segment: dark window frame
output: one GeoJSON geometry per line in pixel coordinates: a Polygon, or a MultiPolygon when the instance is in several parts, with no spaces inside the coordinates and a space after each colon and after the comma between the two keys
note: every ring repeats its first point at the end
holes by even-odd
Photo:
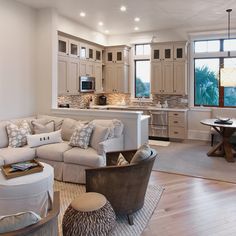
{"type": "MultiPolygon", "coordinates": [[[[220,70],[222,68],[224,68],[224,59],[226,59],[229,57],[200,57],[198,58],[194,58],[194,106],[195,106],[199,107],[200,105],[196,104],[195,97],[196,89],[195,85],[196,81],[195,68],[195,60],[202,59],[219,59],[219,91],[219,104],[218,106],[210,105],[203,105],[202,106],[206,107],[213,107],[230,108],[236,108],[236,106],[225,106],[224,103],[224,87],[222,86],[220,86],[220,79],[221,81],[220,70]]],[[[236,58],[236,57],[230,57],[232,58],[236,58]]]]}

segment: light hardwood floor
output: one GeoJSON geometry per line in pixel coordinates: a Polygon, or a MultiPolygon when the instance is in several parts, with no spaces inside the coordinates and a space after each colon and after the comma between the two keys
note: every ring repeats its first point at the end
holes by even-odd
{"type": "Polygon", "coordinates": [[[153,171],[149,182],[161,185],[165,187],[162,197],[142,236],[236,236],[236,184],[235,184],[185,176],[153,171]]]}

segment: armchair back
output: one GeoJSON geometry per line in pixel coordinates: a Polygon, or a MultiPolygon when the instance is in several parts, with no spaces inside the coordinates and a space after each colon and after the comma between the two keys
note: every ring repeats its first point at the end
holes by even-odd
{"type": "Polygon", "coordinates": [[[136,164],[131,164],[123,166],[116,166],[112,165],[117,162],[116,161],[121,152],[125,158],[130,161],[136,150],[126,151],[107,153],[107,162],[110,166],[99,168],[86,170],[86,192],[97,192],[105,195],[110,202],[116,213],[118,213],[130,215],[134,212],[143,207],[146,192],[151,172],[155,159],[157,155],[156,151],[152,148],[152,155],[146,160],[140,162],[136,164]]]}

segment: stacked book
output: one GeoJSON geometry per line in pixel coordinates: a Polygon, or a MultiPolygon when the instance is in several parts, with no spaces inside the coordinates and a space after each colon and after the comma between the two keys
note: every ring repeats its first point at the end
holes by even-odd
{"type": "Polygon", "coordinates": [[[27,162],[18,162],[20,163],[16,163],[11,165],[11,169],[10,172],[21,171],[25,171],[37,166],[39,165],[37,163],[27,162]]]}

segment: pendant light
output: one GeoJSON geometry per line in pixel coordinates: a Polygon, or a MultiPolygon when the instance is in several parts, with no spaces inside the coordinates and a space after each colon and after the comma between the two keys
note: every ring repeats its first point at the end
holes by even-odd
{"type": "MultiPolygon", "coordinates": [[[[226,87],[236,87],[236,67],[232,67],[230,68],[221,68],[220,73],[221,78],[220,81],[221,86],[226,87]]],[[[230,40],[230,15],[232,11],[232,9],[227,9],[226,11],[228,14],[228,40],[230,40]]],[[[230,52],[229,50],[227,56],[230,57],[231,57],[230,52]]]]}

